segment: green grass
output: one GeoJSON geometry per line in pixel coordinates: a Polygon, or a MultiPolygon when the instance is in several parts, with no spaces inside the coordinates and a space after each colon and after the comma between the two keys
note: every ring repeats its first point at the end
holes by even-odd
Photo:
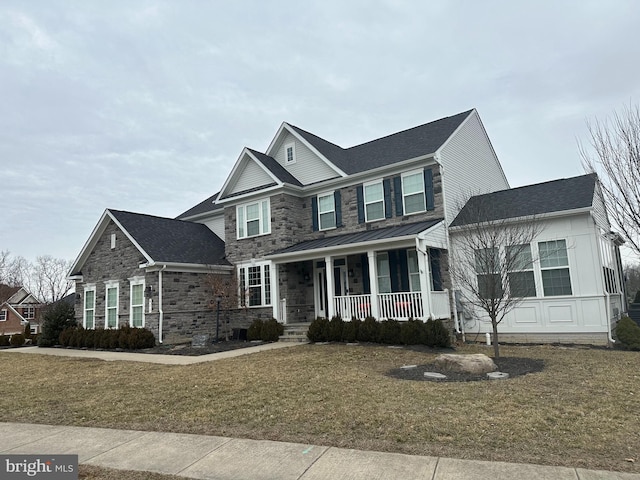
{"type": "MultiPolygon", "coordinates": [[[[307,345],[190,366],[169,366],[5,353],[0,353],[4,373],[0,387],[0,421],[7,421],[181,432],[288,441],[416,454],[640,472],[640,418],[637,407],[640,396],[640,353],[613,350],[551,347],[501,347],[501,355],[544,359],[547,367],[541,372],[503,381],[459,383],[412,382],[386,377],[385,372],[404,364],[429,363],[436,355],[386,347],[331,345],[307,345]]],[[[463,347],[461,353],[490,352],[483,347],[463,347]]]]}

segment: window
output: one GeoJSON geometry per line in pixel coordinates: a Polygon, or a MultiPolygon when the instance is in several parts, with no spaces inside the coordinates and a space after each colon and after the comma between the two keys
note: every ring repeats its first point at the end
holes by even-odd
{"type": "Polygon", "coordinates": [[[144,327],[144,279],[130,279],[130,325],[133,327],[144,327]]]}
{"type": "Polygon", "coordinates": [[[290,143],[285,145],[286,163],[287,165],[296,163],[295,150],[295,143],[290,143]]]}
{"type": "Polygon", "coordinates": [[[6,321],[7,319],[7,311],[6,309],[2,309],[1,311],[0,309],[0,321],[6,321]]]}
{"type": "Polygon", "coordinates": [[[486,248],[484,249],[479,249],[475,251],[475,268],[477,276],[478,290],[480,297],[485,299],[500,298],[503,296],[503,288],[500,273],[500,263],[499,250],[496,248],[486,248]]]}
{"type": "Polygon", "coordinates": [[[379,293],[392,293],[390,270],[389,257],[388,253],[380,253],[376,256],[377,268],[377,273],[378,287],[379,293]]]}
{"type": "Polygon", "coordinates": [[[421,291],[420,280],[420,275],[418,263],[418,258],[416,250],[407,250],[407,258],[409,281],[410,291],[415,292],[421,291]]]}
{"type": "Polygon", "coordinates": [[[23,308],[23,315],[24,319],[29,320],[34,319],[35,317],[35,307],[32,306],[28,306],[23,308]]]}
{"type": "Polygon", "coordinates": [[[105,303],[106,307],[105,318],[105,328],[118,328],[118,291],[119,289],[117,284],[106,284],[106,294],[105,303]]]}
{"type": "Polygon", "coordinates": [[[385,218],[384,203],[384,193],[382,180],[378,182],[366,185],[364,185],[363,191],[364,195],[365,219],[368,222],[385,218]]]}
{"type": "Polygon", "coordinates": [[[263,306],[267,306],[271,305],[271,288],[270,265],[266,263],[239,267],[240,299],[240,305],[252,307],[263,306]]]}
{"type": "Polygon", "coordinates": [[[114,250],[116,247],[116,234],[114,233],[112,233],[110,237],[110,246],[111,250],[114,250]]]}
{"type": "Polygon", "coordinates": [[[421,212],[426,210],[424,183],[424,171],[415,171],[402,175],[402,193],[404,210],[404,214],[409,214],[421,212]]]}
{"type": "Polygon", "coordinates": [[[318,196],[318,209],[319,229],[324,230],[334,228],[336,227],[335,202],[335,197],[333,192],[327,194],[318,196]]]}
{"type": "Polygon", "coordinates": [[[511,296],[516,298],[531,297],[536,297],[536,292],[535,281],[533,269],[533,262],[531,252],[530,244],[523,244],[506,247],[505,252],[507,265],[510,271],[507,274],[510,292],[511,296]]]}
{"type": "Polygon", "coordinates": [[[95,326],[95,302],[96,300],[95,293],[96,295],[95,286],[86,286],[84,293],[84,307],[83,324],[84,328],[89,329],[93,329],[95,326]]]}
{"type": "Polygon", "coordinates": [[[568,266],[568,256],[565,240],[553,240],[555,241],[542,242],[538,243],[539,255],[544,294],[546,296],[571,295],[572,293],[570,274],[568,266]]]}
{"type": "Polygon", "coordinates": [[[237,206],[237,233],[238,239],[251,237],[270,233],[270,203],[269,198],[258,202],[237,206]]]}

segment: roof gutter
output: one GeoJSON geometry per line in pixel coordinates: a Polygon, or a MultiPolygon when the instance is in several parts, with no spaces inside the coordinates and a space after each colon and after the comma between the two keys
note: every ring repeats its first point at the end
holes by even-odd
{"type": "Polygon", "coordinates": [[[517,223],[534,220],[552,219],[570,215],[576,215],[586,213],[590,213],[592,210],[592,206],[587,207],[583,207],[575,209],[523,216],[510,218],[489,220],[482,222],[465,224],[463,225],[449,226],[449,231],[454,232],[452,233],[461,232],[473,228],[477,225],[495,226],[495,222],[502,222],[505,224],[517,223]]]}
{"type": "Polygon", "coordinates": [[[230,265],[212,265],[188,263],[164,262],[159,263],[155,261],[150,261],[150,262],[139,264],[139,269],[145,269],[149,271],[153,271],[161,269],[166,269],[170,271],[178,271],[210,273],[224,273],[233,271],[234,267],[230,265]]]}

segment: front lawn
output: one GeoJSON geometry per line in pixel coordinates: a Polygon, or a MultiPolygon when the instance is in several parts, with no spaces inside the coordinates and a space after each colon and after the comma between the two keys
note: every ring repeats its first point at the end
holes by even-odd
{"type": "MultiPolygon", "coordinates": [[[[613,350],[557,347],[501,347],[502,356],[527,357],[545,360],[544,371],[507,380],[458,383],[418,382],[391,378],[384,373],[405,364],[430,363],[436,354],[378,346],[306,345],[190,366],[166,366],[127,362],[109,362],[0,352],[3,375],[0,384],[0,421],[25,422],[195,433],[287,441],[416,454],[640,472],[640,417],[637,413],[640,394],[640,353],[613,350]]],[[[490,352],[485,346],[459,348],[462,353],[490,352]]]]}

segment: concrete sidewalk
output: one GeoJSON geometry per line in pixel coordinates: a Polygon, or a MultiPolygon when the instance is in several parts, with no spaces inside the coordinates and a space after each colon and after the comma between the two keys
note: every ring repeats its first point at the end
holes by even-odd
{"type": "Polygon", "coordinates": [[[631,474],[560,467],[465,460],[344,449],[322,446],[198,435],[13,423],[0,423],[0,454],[78,454],[80,463],[117,469],[149,471],[200,479],[233,480],[419,480],[451,480],[456,479],[493,480],[545,480],[549,479],[596,480],[640,480],[640,474],[631,474]]]}
{"type": "Polygon", "coordinates": [[[105,351],[58,348],[44,348],[36,346],[4,349],[0,350],[0,353],[9,353],[38,354],[82,358],[94,358],[109,361],[130,361],[150,363],[170,365],[188,365],[235,357],[265,351],[302,345],[303,343],[276,342],[257,345],[252,347],[241,348],[222,352],[196,356],[139,353],[127,352],[105,351]]]}

